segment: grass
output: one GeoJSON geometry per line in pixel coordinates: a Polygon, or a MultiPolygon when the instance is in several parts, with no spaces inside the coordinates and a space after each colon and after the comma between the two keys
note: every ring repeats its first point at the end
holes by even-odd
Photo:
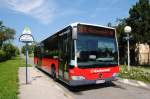
{"type": "Polygon", "coordinates": [[[128,72],[127,67],[126,65],[122,65],[121,68],[120,72],[120,76],[121,78],[125,78],[129,79],[138,80],[142,81],[146,83],[150,83],[150,67],[148,66],[144,67],[146,66],[137,66],[131,67],[131,68],[128,72]]]}
{"type": "Polygon", "coordinates": [[[11,60],[4,61],[6,62],[1,62],[0,65],[0,99],[18,99],[17,95],[18,93],[19,84],[18,83],[18,70],[20,63],[20,58],[18,57],[14,57],[16,58],[12,58],[11,60]]]}
{"type": "MultiPolygon", "coordinates": [[[[25,59],[21,58],[20,61],[20,67],[25,67],[26,66],[26,62],[25,59]]],[[[28,63],[28,67],[31,67],[33,65],[29,64],[28,63]]],[[[28,58],[28,60],[29,60],[29,59],[28,58]]]]}
{"type": "MultiPolygon", "coordinates": [[[[138,69],[139,67],[142,71],[149,72],[150,74],[150,66],[138,66],[138,69]]],[[[133,68],[134,68],[134,67],[133,66],[133,68]]]]}

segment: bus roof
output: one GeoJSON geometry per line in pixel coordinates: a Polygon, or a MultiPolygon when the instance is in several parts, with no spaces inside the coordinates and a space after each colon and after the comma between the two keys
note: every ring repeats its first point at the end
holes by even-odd
{"type": "Polygon", "coordinates": [[[76,23],[72,23],[64,28],[59,30],[60,31],[58,31],[54,33],[50,36],[40,42],[40,43],[45,41],[50,38],[55,36],[65,29],[71,26],[72,27],[80,25],[78,24],[83,25],[87,25],[92,26],[105,28],[109,29],[113,29],[114,31],[115,28],[110,27],[96,24],[83,23],[79,22],[74,22],[76,23]]]}
{"type": "Polygon", "coordinates": [[[111,27],[101,25],[95,24],[84,23],[78,22],[76,22],[69,25],[73,27],[79,25],[77,24],[86,25],[93,26],[106,28],[111,29],[116,29],[111,27]]]}

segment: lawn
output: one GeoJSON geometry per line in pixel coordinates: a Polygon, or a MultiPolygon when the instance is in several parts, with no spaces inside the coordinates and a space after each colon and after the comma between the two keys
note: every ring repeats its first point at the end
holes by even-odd
{"type": "Polygon", "coordinates": [[[120,77],[123,78],[131,79],[143,81],[143,82],[150,83],[150,67],[148,66],[132,66],[129,72],[127,69],[127,66],[126,65],[122,65],[121,68],[120,73],[120,77]]]}
{"type": "MultiPolygon", "coordinates": [[[[21,59],[20,64],[21,62],[20,67],[25,67],[26,66],[26,62],[25,59],[21,59]]],[[[33,65],[29,64],[29,61],[27,66],[30,67],[33,65]]],[[[28,58],[28,60],[29,60],[29,59],[28,58]]]]}
{"type": "Polygon", "coordinates": [[[16,58],[13,58],[10,60],[3,62],[0,63],[0,99],[18,99],[17,95],[18,93],[19,84],[18,83],[18,70],[20,63],[20,58],[18,57],[14,57],[16,58]]]}
{"type": "Polygon", "coordinates": [[[138,69],[139,67],[142,71],[149,72],[150,74],[150,66],[138,66],[138,69]]]}
{"type": "MultiPolygon", "coordinates": [[[[25,57],[24,55],[21,59],[20,57],[20,67],[25,67],[26,65],[25,57]]],[[[28,60],[28,67],[31,67],[33,65],[29,64],[29,62],[28,60]]],[[[29,56],[28,59],[29,61],[29,56]]]]}

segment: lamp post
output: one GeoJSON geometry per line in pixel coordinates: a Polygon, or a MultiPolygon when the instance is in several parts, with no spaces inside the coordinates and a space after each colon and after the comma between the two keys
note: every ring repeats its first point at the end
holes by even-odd
{"type": "Polygon", "coordinates": [[[128,70],[130,70],[130,56],[129,43],[130,37],[129,33],[131,32],[131,27],[129,26],[125,26],[124,31],[126,34],[127,32],[127,42],[128,54],[128,70]]]}

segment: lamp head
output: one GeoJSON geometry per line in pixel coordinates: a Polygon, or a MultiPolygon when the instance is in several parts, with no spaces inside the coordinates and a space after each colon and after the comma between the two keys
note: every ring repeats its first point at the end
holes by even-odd
{"type": "Polygon", "coordinates": [[[125,26],[124,31],[126,33],[130,33],[131,31],[131,27],[129,26],[125,26]]]}

